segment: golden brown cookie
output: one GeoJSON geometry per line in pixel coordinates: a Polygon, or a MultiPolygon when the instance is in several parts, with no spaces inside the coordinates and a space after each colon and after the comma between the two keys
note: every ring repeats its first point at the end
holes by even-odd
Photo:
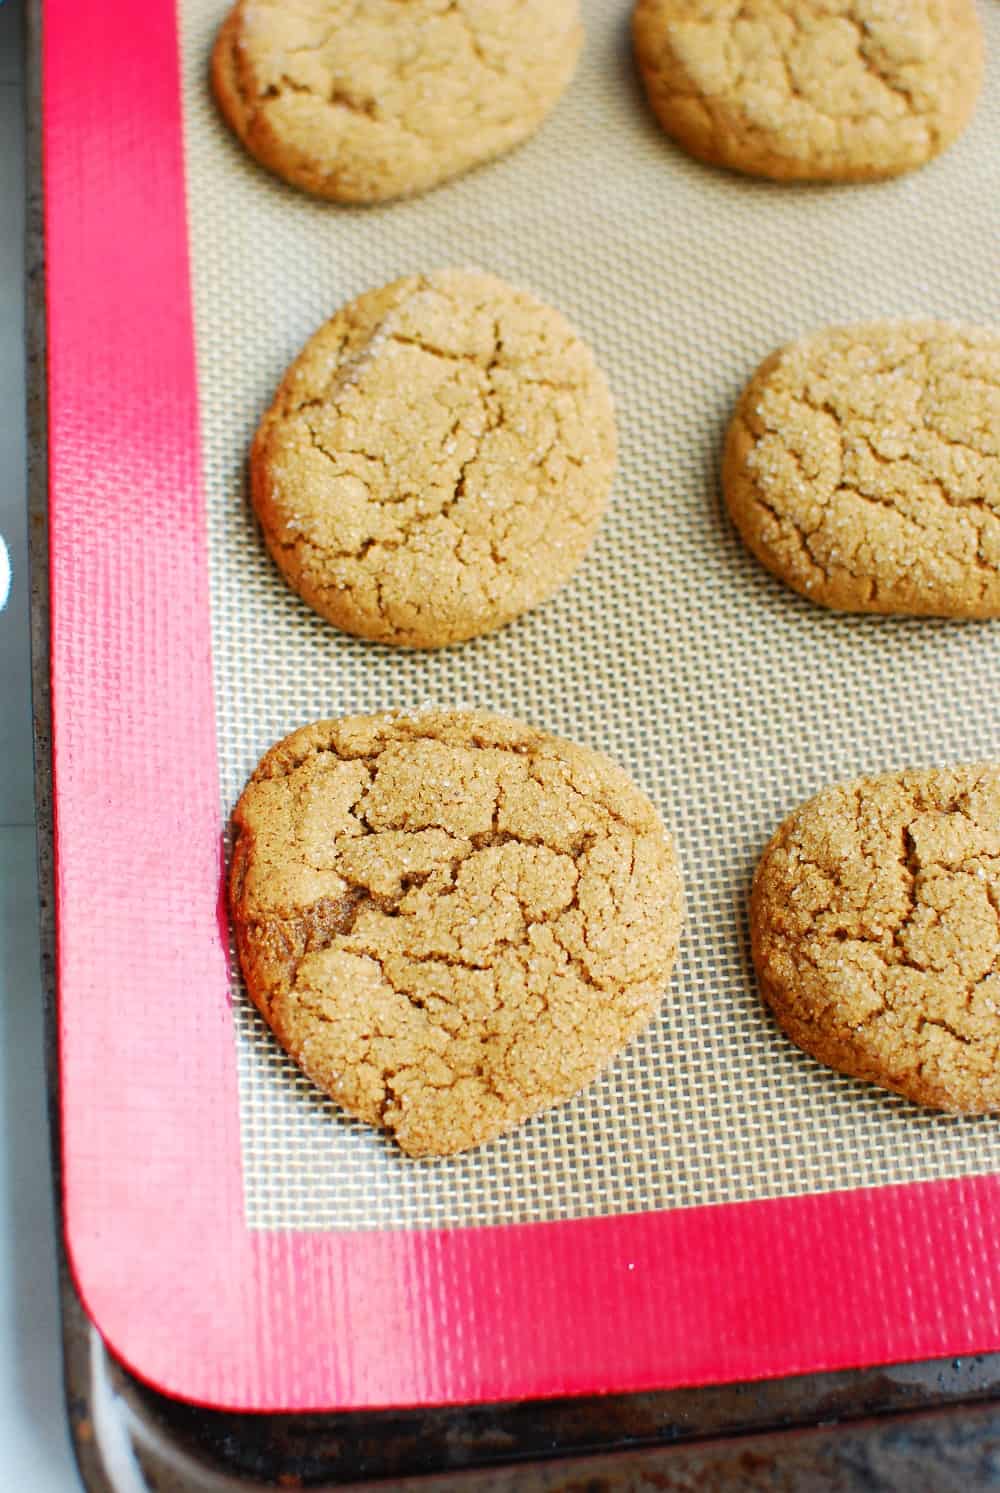
{"type": "Polygon", "coordinates": [[[681,919],[681,889],[673,848],[651,804],[608,758],[514,721],[482,713],[423,713],[411,719],[389,714],[321,722],[294,732],[265,755],[235,809],[230,901],[243,973],[251,997],[281,1042],[312,1080],[358,1118],[389,1132],[413,1156],[448,1154],[485,1142],[581,1089],[652,1018],[665,990],[677,948],[681,919]]]}
{"type": "Polygon", "coordinates": [[[829,788],[798,809],[783,824],[762,855],[753,883],[750,912],[753,955],[763,995],[786,1033],[803,1050],[837,1070],[897,1092],[918,1103],[954,1112],[977,1113],[1000,1110],[1000,766],[993,763],[945,769],[891,773],[829,788]]]}
{"type": "Polygon", "coordinates": [[[562,94],[574,71],[583,39],[578,0],[311,0],[240,0],[221,28],[212,57],[212,83],[224,117],[248,150],[279,177],[320,196],[343,202],[371,203],[422,191],[517,146],[535,132],[562,94]]]}
{"type": "Polygon", "coordinates": [[[765,360],[741,397],[726,439],[722,481],[729,510],[746,544],[771,572],[813,601],[845,611],[983,618],[1000,616],[1000,333],[930,321],[899,321],[824,330],[789,346],[765,360]]]}
{"type": "Polygon", "coordinates": [[[724,0],[637,0],[633,15],[634,49],[652,106],[665,130],[696,158],[754,175],[787,180],[862,180],[892,176],[924,164],[953,142],[970,119],[983,76],[983,37],[972,0],[724,0]]]}
{"type": "Polygon", "coordinates": [[[253,441],[250,470],[253,502],[272,556],[293,588],[334,625],[359,636],[412,647],[437,647],[496,629],[547,597],[567,580],[583,558],[604,510],[615,464],[616,436],[610,393],[591,353],[559,313],[480,270],[448,270],[398,281],[348,304],[313,336],[287,374],[253,441]]]}

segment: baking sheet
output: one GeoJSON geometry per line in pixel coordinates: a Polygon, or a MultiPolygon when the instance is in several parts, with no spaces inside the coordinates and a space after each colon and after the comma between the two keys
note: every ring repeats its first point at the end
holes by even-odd
{"type": "Polygon", "coordinates": [[[750,966],[744,904],[755,858],[782,815],[825,783],[860,772],[1000,755],[1000,637],[996,625],[833,616],[785,590],[745,553],[723,511],[718,482],[719,447],[733,400],[758,361],[775,346],[820,324],[910,313],[1000,323],[1000,75],[1000,11],[982,9],[992,60],[973,126],[951,151],[920,173],[871,187],[789,187],[745,180],[692,163],[665,138],[647,110],[629,58],[626,4],[585,0],[587,43],[577,78],[546,127],[519,152],[421,198],[376,209],[341,209],[286,188],[247,158],[219,122],[206,87],[206,60],[223,8],[214,0],[182,0],[181,21],[190,241],[209,542],[220,789],[226,815],[263,749],[298,724],[326,715],[399,707],[479,705],[515,715],[611,753],[652,797],[679,841],[689,915],[678,967],[658,1020],[586,1093],[489,1146],[449,1160],[415,1164],[321,1096],[285,1057],[235,984],[245,1219],[253,1230],[395,1228],[520,1222],[646,1211],[986,1173],[1000,1168],[1000,1130],[995,1121],[943,1117],[831,1073],[792,1049],[760,1006],[750,966]],[[318,324],[346,299],[403,273],[473,262],[526,286],[565,311],[592,345],[616,395],[622,454],[610,511],[590,558],[558,598],[496,635],[431,655],[395,651],[339,635],[289,592],[265,553],[245,498],[245,456],[254,429],[285,367],[318,324]]]}

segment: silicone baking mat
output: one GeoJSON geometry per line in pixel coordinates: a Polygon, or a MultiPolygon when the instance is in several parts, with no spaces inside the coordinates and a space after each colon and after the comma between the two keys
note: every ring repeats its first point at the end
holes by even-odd
{"type": "MultiPolygon", "coordinates": [[[[164,1390],[213,1403],[272,1409],[399,1403],[654,1387],[997,1346],[997,1121],[940,1117],[830,1073],[790,1048],[761,1010],[748,958],[744,899],[755,858],[783,813],[826,782],[861,771],[1000,754],[1000,636],[993,625],[832,616],[786,591],[751,561],[726,521],[718,490],[718,455],[726,419],[743,381],[770,348],[821,323],[918,312],[1000,323],[1000,74],[994,62],[971,130],[939,163],[900,181],[863,188],[790,188],[743,180],[691,163],[665,140],[646,109],[629,58],[625,4],[586,2],[587,48],[572,87],[542,132],[518,152],[418,201],[344,211],[287,189],[247,159],[221,126],[206,89],[207,53],[223,12],[215,0],[129,2],[112,39],[96,3],[47,0],[45,54],[53,555],[53,666],[66,1198],[70,1251],[85,1302],[119,1354],[164,1390]],[[295,725],[326,714],[427,705],[477,704],[521,716],[612,753],[653,797],[679,840],[689,913],[680,961],[659,1020],[581,1097],[488,1147],[444,1162],[415,1164],[318,1095],[281,1054],[224,966],[228,940],[219,898],[224,820],[261,751],[295,725]],[[243,491],[246,447],[283,369],[312,330],[345,299],[400,274],[453,262],[482,264],[564,309],[591,343],[616,392],[622,453],[612,506],[591,557],[557,599],[493,637],[435,654],[397,653],[338,635],[284,588],[256,534],[243,491]]],[[[999,59],[1000,16],[982,12],[999,59]]]]}

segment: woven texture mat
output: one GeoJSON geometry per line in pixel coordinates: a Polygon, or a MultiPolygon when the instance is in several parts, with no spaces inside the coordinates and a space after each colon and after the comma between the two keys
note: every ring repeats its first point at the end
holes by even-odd
{"type": "Polygon", "coordinates": [[[993,61],[973,125],[957,146],[926,170],[884,185],[809,189],[752,182],[689,162],[656,127],[633,74],[623,0],[586,0],[587,43],[578,76],[547,126],[519,152],[417,200],[376,209],[342,210],[288,189],[250,162],[219,122],[206,87],[207,57],[223,9],[218,0],[181,0],[190,227],[210,554],[221,795],[226,816],[260,755],[277,738],[312,718],[397,707],[478,705],[521,717],[615,756],[657,804],[679,843],[689,914],[678,967],[658,1020],[587,1092],[493,1144],[451,1160],[415,1163],[320,1096],[284,1056],[238,987],[235,997],[247,1222],[255,1228],[349,1228],[489,1224],[650,1210],[1000,1170],[1000,1123],[943,1117],[833,1074],[791,1048],[760,1005],[749,959],[745,898],[756,857],[783,814],[826,783],[862,772],[1000,755],[1000,633],[997,626],[826,614],[771,580],[744,551],[725,515],[719,491],[719,448],[733,400],[760,359],[781,342],[825,323],[921,313],[1000,324],[1000,6],[981,8],[993,61]],[[290,592],[267,557],[246,503],[245,456],[256,424],[286,366],[313,330],[347,298],[403,274],[454,263],[483,265],[563,309],[593,347],[616,393],[622,455],[611,508],[589,560],[555,600],[496,635],[437,654],[407,654],[351,640],[325,624],[290,592]]]}

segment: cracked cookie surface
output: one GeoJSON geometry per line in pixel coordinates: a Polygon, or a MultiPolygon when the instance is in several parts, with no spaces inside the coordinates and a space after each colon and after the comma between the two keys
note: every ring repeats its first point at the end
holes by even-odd
{"type": "Polygon", "coordinates": [[[787,1035],[802,1049],[833,1068],[900,1093],[917,1103],[957,1113],[985,1113],[1000,1109],[1000,764],[988,764],[880,775],[829,788],[791,814],[768,845],[755,873],[750,906],[752,949],[763,995],[787,1035]]]}
{"type": "Polygon", "coordinates": [[[638,0],[633,13],[634,48],[650,102],[664,129],[694,157],[754,175],[787,180],[863,180],[891,176],[922,165],[953,142],[970,118],[983,76],[983,37],[972,0],[638,0]]]}
{"type": "Polygon", "coordinates": [[[578,0],[241,0],[223,23],[212,56],[212,83],[224,118],[252,155],[282,178],[314,194],[343,202],[371,203],[422,191],[517,146],[535,132],[569,84],[582,44],[578,0]]]}
{"type": "Polygon", "coordinates": [[[838,610],[977,618],[1000,616],[1000,332],[929,321],[899,321],[825,330],[788,346],[764,361],[739,400],[726,440],[722,483],[730,512],[746,544],[772,573],[812,600],[838,610]]]}
{"type": "Polygon", "coordinates": [[[559,313],[481,270],[447,270],[400,280],[349,303],[313,336],[287,374],[252,443],[251,495],[269,550],[292,587],[323,616],[348,633],[414,648],[446,645],[498,628],[546,598],[568,579],[588,549],[606,504],[615,466],[616,436],[610,392],[589,350],[559,313]]]}
{"type": "Polygon", "coordinates": [[[249,994],[285,1048],[312,1080],[358,1118],[387,1130],[411,1156],[450,1154],[492,1139],[585,1086],[656,1013],[676,954],[681,921],[681,886],[672,844],[650,802],[610,759],[520,723],[484,713],[441,712],[407,718],[390,714],[320,722],[298,730],[265,754],[235,809],[229,896],[242,969],[249,994]]]}

